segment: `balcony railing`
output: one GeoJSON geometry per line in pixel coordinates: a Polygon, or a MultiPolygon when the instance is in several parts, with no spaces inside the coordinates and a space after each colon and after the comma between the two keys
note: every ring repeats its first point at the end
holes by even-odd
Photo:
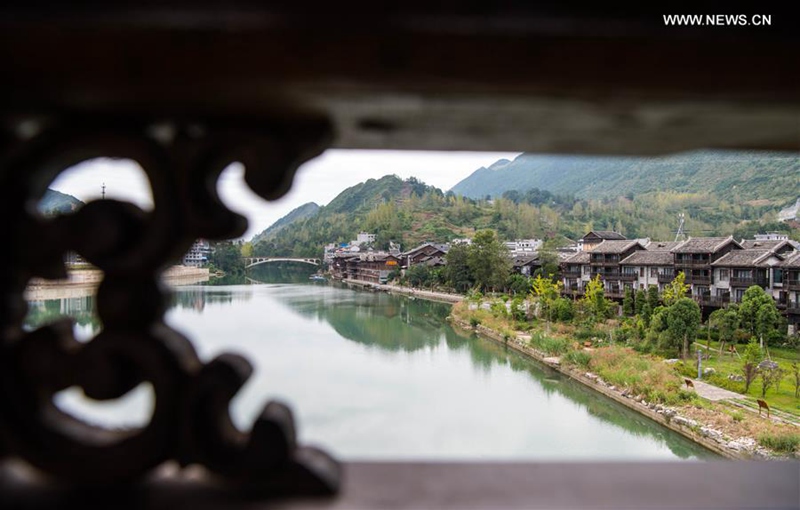
{"type": "Polygon", "coordinates": [[[617,279],[619,278],[621,273],[617,271],[604,272],[594,271],[591,274],[591,278],[595,278],[598,274],[602,279],[617,279]]]}
{"type": "Polygon", "coordinates": [[[800,315],[800,302],[787,302],[786,306],[786,310],[787,314],[800,315]]]}
{"type": "Polygon", "coordinates": [[[589,263],[593,266],[614,266],[619,265],[620,261],[619,259],[615,260],[593,260],[589,263]]]}
{"type": "Polygon", "coordinates": [[[672,273],[659,273],[657,277],[657,281],[660,283],[668,283],[675,279],[676,274],[672,273]]]}
{"type": "Polygon", "coordinates": [[[718,296],[703,295],[699,296],[693,296],[695,300],[705,306],[723,307],[731,302],[730,296],[718,296]]]}
{"type": "Polygon", "coordinates": [[[698,276],[686,275],[685,280],[685,284],[711,284],[711,276],[698,276]]]}
{"type": "Polygon", "coordinates": [[[702,260],[676,260],[674,264],[676,266],[690,266],[694,267],[701,266],[710,266],[711,261],[707,259],[702,260]]]}
{"type": "Polygon", "coordinates": [[[768,286],[768,279],[761,277],[742,277],[730,276],[730,286],[751,286],[756,285],[764,287],[768,286]]]}
{"type": "Polygon", "coordinates": [[[619,280],[628,281],[632,281],[638,279],[638,273],[624,273],[624,272],[619,274],[619,280]]]}
{"type": "Polygon", "coordinates": [[[566,270],[562,271],[562,275],[566,277],[573,278],[579,278],[581,275],[581,271],[582,270],[579,269],[575,270],[566,270]]]}
{"type": "Polygon", "coordinates": [[[784,280],[784,287],[788,290],[800,290],[800,279],[786,279],[788,280],[784,280]]]}

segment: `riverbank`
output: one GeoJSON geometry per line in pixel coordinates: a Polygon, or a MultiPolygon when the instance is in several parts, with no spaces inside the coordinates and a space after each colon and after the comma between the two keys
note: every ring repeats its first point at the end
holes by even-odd
{"type": "Polygon", "coordinates": [[[419,298],[434,301],[450,303],[456,303],[465,299],[465,296],[457,294],[438,292],[421,289],[385,284],[378,284],[359,280],[343,279],[342,283],[359,288],[367,290],[379,291],[408,296],[412,298],[419,298]]]}
{"type": "MultiPolygon", "coordinates": [[[[579,347],[569,356],[553,355],[536,348],[531,341],[533,335],[541,335],[541,332],[526,333],[515,330],[511,327],[488,327],[463,311],[472,307],[454,307],[454,313],[448,318],[451,323],[463,330],[475,332],[483,337],[502,344],[531,359],[538,361],[670,429],[714,452],[731,459],[782,459],[797,458],[797,454],[772,451],[759,444],[757,438],[761,433],[777,437],[783,434],[796,434],[797,427],[792,424],[781,423],[746,412],[725,410],[713,402],[698,399],[700,392],[696,392],[695,402],[668,405],[648,400],[642,393],[622,384],[614,385],[588,369],[588,362],[582,367],[570,362],[578,357],[587,360],[591,354],[607,354],[604,350],[615,348],[615,355],[624,347],[579,347]]],[[[628,360],[622,364],[643,364],[648,358],[627,349],[628,360]]],[[[674,373],[674,380],[670,383],[680,388],[681,377],[674,373]]],[[[640,373],[636,378],[646,378],[650,374],[640,373]]],[[[686,397],[686,390],[679,390],[681,397],[686,397]]],[[[639,367],[642,372],[648,369],[639,367]]]]}
{"type": "MultiPolygon", "coordinates": [[[[550,355],[530,345],[531,334],[515,330],[510,323],[499,326],[494,329],[467,317],[459,317],[454,313],[448,318],[452,324],[463,330],[472,331],[490,340],[500,343],[533,360],[542,363],[617,402],[676,432],[711,451],[730,459],[779,459],[792,458],[792,454],[776,453],[759,444],[756,435],[750,431],[773,432],[775,428],[784,424],[754,423],[744,414],[753,414],[746,410],[723,411],[714,407],[713,398],[707,404],[699,391],[689,397],[702,398],[699,405],[671,405],[650,401],[641,393],[632,391],[627,386],[618,387],[592,372],[563,362],[561,357],[550,355]]],[[[462,295],[441,293],[391,285],[384,285],[354,280],[344,280],[350,286],[375,291],[383,291],[406,296],[455,304],[467,299],[462,295]]],[[[679,376],[675,375],[678,387],[682,384],[679,376]]],[[[631,352],[637,361],[641,355],[631,352]]],[[[686,392],[681,389],[682,397],[687,397],[686,392]]]]}
{"type": "MultiPolygon", "coordinates": [[[[94,294],[103,278],[103,272],[98,269],[76,269],[68,271],[68,278],[59,280],[49,280],[38,278],[33,278],[26,289],[24,296],[27,301],[37,301],[51,299],[62,299],[88,296],[94,294]]],[[[189,285],[209,281],[209,269],[177,265],[167,268],[162,274],[162,281],[169,286],[189,285]]]]}

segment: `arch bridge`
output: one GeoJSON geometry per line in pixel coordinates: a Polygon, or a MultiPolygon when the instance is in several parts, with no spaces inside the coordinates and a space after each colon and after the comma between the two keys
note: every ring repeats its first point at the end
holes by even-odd
{"type": "Polygon", "coordinates": [[[320,259],[314,258],[303,258],[281,257],[244,257],[243,259],[245,263],[245,269],[248,269],[254,266],[267,263],[276,262],[292,262],[303,263],[318,266],[320,265],[320,259]]]}

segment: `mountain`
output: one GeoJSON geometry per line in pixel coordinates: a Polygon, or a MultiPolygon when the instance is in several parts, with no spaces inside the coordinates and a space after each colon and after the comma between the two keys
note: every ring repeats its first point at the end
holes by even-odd
{"type": "Polygon", "coordinates": [[[344,190],[327,205],[319,208],[316,214],[295,220],[270,236],[265,236],[253,241],[253,254],[257,256],[307,256],[318,257],[326,244],[350,242],[362,230],[377,233],[376,247],[387,247],[390,240],[412,242],[434,234],[424,229],[415,216],[423,205],[423,197],[434,197],[444,200],[444,194],[441,190],[425,184],[414,178],[403,180],[393,174],[377,179],[371,179],[344,190]]]}
{"type": "Polygon", "coordinates": [[[286,215],[278,220],[266,229],[252,238],[251,242],[255,244],[263,240],[269,239],[273,237],[282,230],[293,223],[310,217],[316,214],[319,210],[320,206],[313,202],[309,202],[294,209],[286,215]]]}
{"type": "Polygon", "coordinates": [[[51,216],[59,214],[66,214],[74,211],[83,206],[83,202],[71,195],[65,194],[55,190],[48,188],[43,197],[38,204],[38,209],[40,213],[46,216],[51,216]]]}
{"type": "Polygon", "coordinates": [[[471,237],[480,229],[494,229],[502,240],[544,238],[546,248],[558,247],[592,230],[615,230],[630,238],[673,239],[680,215],[685,219],[684,231],[693,236],[733,236],[737,239],[750,238],[757,232],[773,231],[786,233],[800,241],[800,230],[776,221],[784,197],[791,197],[792,204],[799,196],[798,161],[789,157],[758,159],[743,155],[693,153],[651,161],[634,158],[543,157],[522,155],[513,161],[500,161],[475,173],[468,181],[490,174],[477,198],[443,192],[414,178],[403,180],[393,175],[367,181],[346,189],[314,215],[293,221],[269,237],[253,244],[253,255],[261,256],[320,257],[326,244],[352,241],[361,230],[376,234],[375,249],[386,249],[392,240],[406,250],[425,242],[447,242],[457,238],[471,237]],[[535,183],[555,190],[532,188],[520,169],[535,160],[535,183]],[[497,184],[496,175],[501,175],[505,181],[493,191],[489,184],[497,184]],[[493,200],[485,200],[486,194],[502,194],[493,200]],[[575,194],[562,194],[566,189],[575,194]]]}
{"type": "Polygon", "coordinates": [[[710,193],[724,200],[762,201],[766,200],[776,207],[785,206],[800,196],[800,158],[796,153],[764,152],[716,151],[707,150],[690,152],[656,158],[542,155],[523,153],[512,161],[500,160],[488,168],[482,167],[453,187],[452,192],[471,198],[498,197],[510,190],[524,192],[534,187],[556,194],[572,195],[578,198],[612,198],[653,192],[710,193]]]}

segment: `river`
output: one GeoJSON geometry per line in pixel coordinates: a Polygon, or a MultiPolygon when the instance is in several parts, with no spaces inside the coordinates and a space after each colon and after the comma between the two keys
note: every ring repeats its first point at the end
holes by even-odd
{"type": "MultiPolygon", "coordinates": [[[[450,305],[318,284],[304,283],[178,287],[166,322],[192,338],[202,359],[207,360],[225,351],[245,354],[255,367],[254,375],[231,404],[235,424],[246,429],[269,398],[289,401],[296,415],[300,442],[319,445],[342,459],[495,460],[631,460],[708,459],[714,455],[685,438],[543,366],[490,341],[457,333],[445,321],[450,305]]],[[[146,422],[153,402],[148,385],[141,385],[117,402],[89,402],[77,388],[63,391],[56,400],[59,406],[88,420],[113,426],[135,426],[146,422]]],[[[101,328],[92,314],[93,296],[31,302],[27,325],[32,328],[65,313],[76,318],[76,335],[85,341],[101,328]]]]}

